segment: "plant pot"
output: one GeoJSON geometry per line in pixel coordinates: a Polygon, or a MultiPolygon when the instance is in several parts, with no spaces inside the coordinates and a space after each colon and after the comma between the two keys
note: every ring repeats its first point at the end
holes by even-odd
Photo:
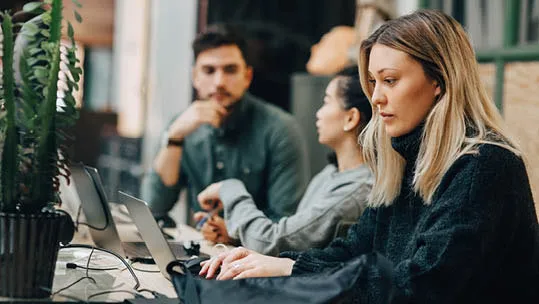
{"type": "Polygon", "coordinates": [[[66,214],[55,212],[44,212],[39,214],[20,214],[0,213],[0,297],[31,298],[42,298],[50,296],[62,231],[70,229],[66,214]]]}

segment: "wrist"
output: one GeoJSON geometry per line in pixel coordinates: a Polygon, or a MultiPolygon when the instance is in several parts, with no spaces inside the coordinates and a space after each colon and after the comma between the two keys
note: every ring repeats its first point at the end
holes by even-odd
{"type": "Polygon", "coordinates": [[[292,273],[293,267],[296,261],[289,258],[284,258],[283,276],[290,276],[292,273]]]}
{"type": "Polygon", "coordinates": [[[183,139],[174,138],[170,138],[170,136],[167,140],[166,146],[169,147],[183,147],[184,141],[183,139]]]}
{"type": "Polygon", "coordinates": [[[179,136],[175,136],[168,132],[165,132],[165,133],[162,139],[162,147],[166,148],[169,147],[183,147],[184,142],[184,138],[179,136]]]}

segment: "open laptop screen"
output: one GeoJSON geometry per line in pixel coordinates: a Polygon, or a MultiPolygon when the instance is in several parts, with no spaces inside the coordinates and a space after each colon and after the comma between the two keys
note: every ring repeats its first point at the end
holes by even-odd
{"type": "Polygon", "coordinates": [[[176,258],[168,243],[162,233],[149,208],[145,202],[118,190],[119,196],[119,201],[126,206],[131,216],[149,251],[159,268],[161,272],[165,277],[169,278],[169,275],[166,270],[167,265],[176,259],[176,258]]]}
{"type": "Polygon", "coordinates": [[[126,256],[121,244],[118,232],[114,223],[112,216],[100,177],[96,169],[91,167],[79,164],[71,167],[72,179],[74,183],[81,203],[82,209],[86,217],[85,222],[90,228],[89,231],[95,245],[99,247],[114,251],[124,257],[126,256]]]}

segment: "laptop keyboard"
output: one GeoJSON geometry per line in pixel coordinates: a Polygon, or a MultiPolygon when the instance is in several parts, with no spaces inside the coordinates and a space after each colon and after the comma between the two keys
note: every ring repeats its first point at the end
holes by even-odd
{"type": "MultiPolygon", "coordinates": [[[[123,242],[122,245],[128,257],[138,257],[147,258],[152,257],[150,253],[144,242],[123,242]]],[[[169,246],[177,259],[188,258],[182,243],[176,242],[169,242],[169,246]]]]}

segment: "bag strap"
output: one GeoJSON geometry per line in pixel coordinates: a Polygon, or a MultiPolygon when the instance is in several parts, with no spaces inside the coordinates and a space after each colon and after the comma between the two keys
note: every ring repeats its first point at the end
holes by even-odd
{"type": "Polygon", "coordinates": [[[172,276],[173,275],[184,275],[188,273],[189,273],[186,268],[184,263],[180,260],[174,260],[169,263],[166,268],[167,273],[172,276]],[[173,269],[173,268],[177,266],[179,266],[183,272],[184,273],[181,273],[173,269]]]}

